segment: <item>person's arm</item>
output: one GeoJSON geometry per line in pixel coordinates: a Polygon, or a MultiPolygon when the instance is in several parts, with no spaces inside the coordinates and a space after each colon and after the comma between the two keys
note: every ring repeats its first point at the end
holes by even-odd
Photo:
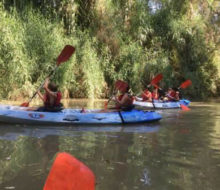
{"type": "Polygon", "coordinates": [[[115,99],[117,105],[122,106],[126,105],[127,103],[128,97],[129,99],[128,94],[124,94],[121,100],[118,100],[118,98],[115,99]]]}
{"type": "Polygon", "coordinates": [[[174,100],[175,100],[175,97],[171,96],[171,94],[170,93],[166,93],[166,97],[171,99],[174,100]]]}
{"type": "Polygon", "coordinates": [[[57,93],[56,92],[52,92],[48,87],[49,81],[49,79],[47,78],[44,85],[44,90],[50,95],[56,98],[57,97],[57,93]]]}
{"type": "Polygon", "coordinates": [[[180,100],[179,93],[180,92],[176,92],[175,99],[177,101],[179,101],[180,100]]]}
{"type": "Polygon", "coordinates": [[[150,92],[148,96],[144,91],[142,94],[142,98],[143,97],[147,99],[147,101],[152,101],[152,94],[150,92]]]}
{"type": "Polygon", "coordinates": [[[44,101],[44,97],[39,90],[37,93],[41,99],[43,101],[44,101]]]}
{"type": "Polygon", "coordinates": [[[119,101],[117,96],[116,95],[111,99],[117,104],[115,105],[120,105],[120,101],[119,101]]]}
{"type": "Polygon", "coordinates": [[[52,92],[48,87],[44,87],[45,91],[50,95],[56,98],[57,97],[57,93],[56,92],[52,92]]]}

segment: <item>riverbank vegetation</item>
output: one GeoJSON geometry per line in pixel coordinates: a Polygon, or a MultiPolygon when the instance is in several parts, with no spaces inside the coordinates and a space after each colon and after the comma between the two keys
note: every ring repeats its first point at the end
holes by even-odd
{"type": "Polygon", "coordinates": [[[177,86],[187,79],[192,80],[193,85],[183,91],[184,95],[194,98],[201,98],[220,95],[220,3],[216,0],[196,0],[192,1],[186,0],[142,0],[136,1],[130,0],[32,0],[0,0],[0,99],[14,99],[30,97],[44,79],[56,64],[56,59],[63,47],[67,44],[75,46],[76,51],[70,60],[58,68],[53,80],[60,86],[65,98],[80,98],[84,97],[93,98],[102,98],[109,95],[109,91],[118,78],[129,82],[134,93],[140,92],[150,81],[152,77],[159,73],[163,73],[163,80],[159,85],[165,89],[171,86],[177,86]]]}

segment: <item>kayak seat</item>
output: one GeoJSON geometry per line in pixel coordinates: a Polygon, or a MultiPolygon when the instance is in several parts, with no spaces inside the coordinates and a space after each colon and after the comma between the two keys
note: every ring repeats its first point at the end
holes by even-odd
{"type": "Polygon", "coordinates": [[[123,107],[120,109],[123,111],[132,111],[130,110],[134,109],[135,105],[129,105],[131,106],[123,107]]]}
{"type": "Polygon", "coordinates": [[[36,111],[43,112],[60,112],[64,109],[63,106],[62,102],[59,106],[51,107],[45,107],[43,106],[38,108],[36,111]]]}

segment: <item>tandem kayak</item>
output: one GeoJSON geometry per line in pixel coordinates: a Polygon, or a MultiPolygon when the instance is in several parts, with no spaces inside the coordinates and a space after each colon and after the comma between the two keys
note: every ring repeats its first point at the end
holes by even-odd
{"type": "Polygon", "coordinates": [[[92,109],[86,110],[82,114],[80,109],[64,109],[59,112],[48,112],[30,111],[25,107],[5,105],[0,105],[0,122],[6,123],[23,124],[81,124],[112,124],[143,123],[148,122],[157,121],[161,119],[161,115],[159,113],[152,111],[148,111],[138,110],[134,109],[130,111],[105,111],[96,109],[92,109]]]}
{"type": "Polygon", "coordinates": [[[144,108],[148,108],[163,109],[180,108],[181,108],[181,105],[188,106],[189,106],[190,102],[191,101],[184,99],[179,100],[181,101],[165,101],[155,100],[152,102],[147,102],[141,101],[141,99],[137,100],[134,100],[134,103],[133,103],[135,106],[139,106],[144,108]]]}

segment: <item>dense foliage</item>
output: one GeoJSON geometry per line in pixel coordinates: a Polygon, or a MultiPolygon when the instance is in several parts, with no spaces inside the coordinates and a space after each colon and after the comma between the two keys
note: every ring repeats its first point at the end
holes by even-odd
{"type": "Polygon", "coordinates": [[[220,88],[219,39],[220,23],[220,3],[216,0],[196,0],[192,1],[186,0],[138,0],[51,0],[0,0],[0,97],[15,99],[26,96],[30,96],[55,65],[55,60],[66,43],[76,46],[76,51],[73,57],[59,68],[53,79],[58,83],[65,97],[83,97],[98,98],[107,96],[116,79],[122,79],[129,82],[133,92],[137,93],[147,85],[153,76],[163,72],[164,78],[160,85],[165,89],[169,86],[177,86],[187,79],[191,79],[193,85],[184,91],[185,95],[202,98],[212,95],[218,95],[220,88]]]}

